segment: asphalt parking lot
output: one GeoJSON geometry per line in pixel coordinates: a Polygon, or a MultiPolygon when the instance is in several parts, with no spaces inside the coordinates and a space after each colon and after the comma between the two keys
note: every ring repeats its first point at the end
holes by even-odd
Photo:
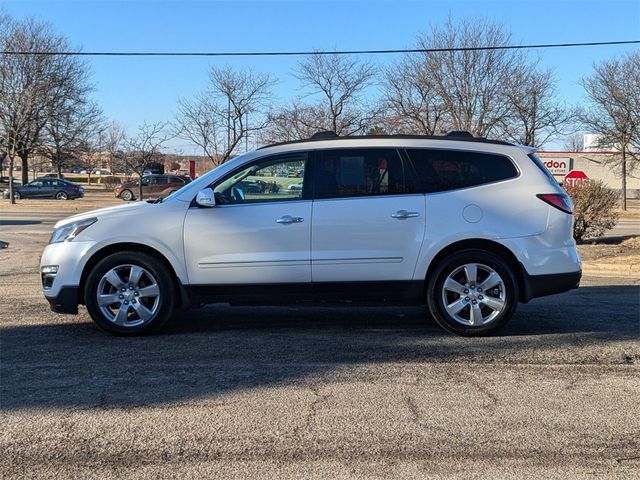
{"type": "Polygon", "coordinates": [[[51,314],[39,287],[38,259],[55,221],[66,214],[25,210],[10,213],[4,204],[0,207],[0,240],[11,242],[8,249],[0,251],[0,425],[0,468],[5,478],[338,478],[637,478],[640,470],[640,281],[587,277],[579,290],[521,305],[516,317],[499,337],[467,340],[442,332],[421,308],[233,308],[218,305],[177,315],[163,334],[139,338],[114,338],[95,327],[84,310],[77,317],[51,314]]]}

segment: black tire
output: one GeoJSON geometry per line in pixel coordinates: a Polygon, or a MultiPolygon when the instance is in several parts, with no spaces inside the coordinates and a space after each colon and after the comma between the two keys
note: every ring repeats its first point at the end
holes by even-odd
{"type": "Polygon", "coordinates": [[[132,191],[127,189],[128,190],[123,190],[120,195],[120,198],[123,200],[128,201],[132,201],[134,198],[132,191]]]}
{"type": "Polygon", "coordinates": [[[60,200],[68,200],[69,198],[68,194],[66,192],[62,191],[58,192],[57,192],[55,196],[55,199],[60,200]]]}
{"type": "Polygon", "coordinates": [[[92,319],[103,329],[118,335],[139,335],[159,330],[169,319],[174,307],[174,282],[166,266],[158,259],[150,255],[139,252],[125,251],[112,254],[98,262],[88,275],[84,291],[85,304],[92,319]],[[138,306],[144,306],[149,312],[154,311],[147,320],[142,320],[134,309],[136,298],[128,299],[131,303],[124,307],[128,297],[112,305],[100,307],[98,303],[98,294],[101,287],[104,293],[120,296],[136,294],[138,306]],[[127,284],[126,269],[131,266],[140,267],[146,271],[141,277],[140,282],[143,286],[137,287],[131,292],[127,290],[127,284]],[[147,285],[156,285],[159,291],[156,305],[154,296],[152,308],[148,303],[144,305],[141,297],[137,297],[137,288],[143,288],[145,280],[147,285]],[[102,282],[105,275],[110,271],[122,268],[123,273],[121,277],[125,290],[123,295],[108,281],[102,282]],[[123,306],[126,311],[126,321],[121,324],[116,323],[117,314],[111,319],[106,314],[110,312],[119,311],[123,306]],[[105,288],[112,289],[105,293],[105,288]],[[105,314],[103,309],[108,310],[105,314]]]}
{"type": "Polygon", "coordinates": [[[428,280],[426,294],[429,311],[439,325],[447,331],[464,336],[483,336],[492,334],[504,326],[512,317],[516,309],[519,297],[517,280],[511,266],[499,255],[481,249],[467,249],[448,256],[439,263],[428,280]],[[485,292],[479,287],[488,276],[491,270],[498,274],[503,283],[485,292]],[[477,265],[477,284],[468,284],[466,278],[464,265],[477,265]],[[450,277],[464,287],[469,285],[460,294],[444,288],[445,281],[450,277]],[[465,305],[455,316],[447,311],[445,301],[451,306],[465,305]],[[475,312],[480,311],[481,320],[475,326],[471,309],[475,312]],[[496,304],[502,303],[502,309],[490,308],[485,302],[496,304]]]}
{"type": "Polygon", "coordinates": [[[18,200],[22,199],[22,197],[20,193],[16,191],[14,193],[14,199],[18,200]]]}

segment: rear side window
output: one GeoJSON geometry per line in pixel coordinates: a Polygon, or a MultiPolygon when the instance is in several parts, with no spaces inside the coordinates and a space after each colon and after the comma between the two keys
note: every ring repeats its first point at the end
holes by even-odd
{"type": "Polygon", "coordinates": [[[551,172],[546,167],[542,161],[533,153],[532,153],[527,156],[533,161],[533,162],[545,175],[548,178],[555,184],[557,181],[551,172]]]}
{"type": "Polygon", "coordinates": [[[518,175],[518,171],[509,158],[501,155],[477,152],[429,149],[407,149],[406,151],[416,172],[415,187],[417,191],[428,193],[470,187],[513,178],[518,175]]]}
{"type": "Polygon", "coordinates": [[[361,196],[400,194],[405,193],[402,161],[396,149],[337,149],[318,152],[314,177],[314,198],[322,199],[361,196]]]}

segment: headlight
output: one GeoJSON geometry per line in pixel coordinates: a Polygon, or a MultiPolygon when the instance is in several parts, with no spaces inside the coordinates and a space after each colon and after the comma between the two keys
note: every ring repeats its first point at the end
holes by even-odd
{"type": "Polygon", "coordinates": [[[63,225],[57,228],[55,228],[50,239],[49,243],[58,243],[67,241],[71,241],[81,232],[97,221],[97,218],[91,218],[83,220],[63,225]]]}

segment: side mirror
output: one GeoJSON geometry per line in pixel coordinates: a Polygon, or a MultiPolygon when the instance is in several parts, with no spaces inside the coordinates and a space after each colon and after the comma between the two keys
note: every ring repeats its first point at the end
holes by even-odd
{"type": "Polygon", "coordinates": [[[201,207],[208,208],[215,207],[216,204],[214,192],[211,188],[204,188],[197,193],[195,201],[197,205],[201,207]]]}

